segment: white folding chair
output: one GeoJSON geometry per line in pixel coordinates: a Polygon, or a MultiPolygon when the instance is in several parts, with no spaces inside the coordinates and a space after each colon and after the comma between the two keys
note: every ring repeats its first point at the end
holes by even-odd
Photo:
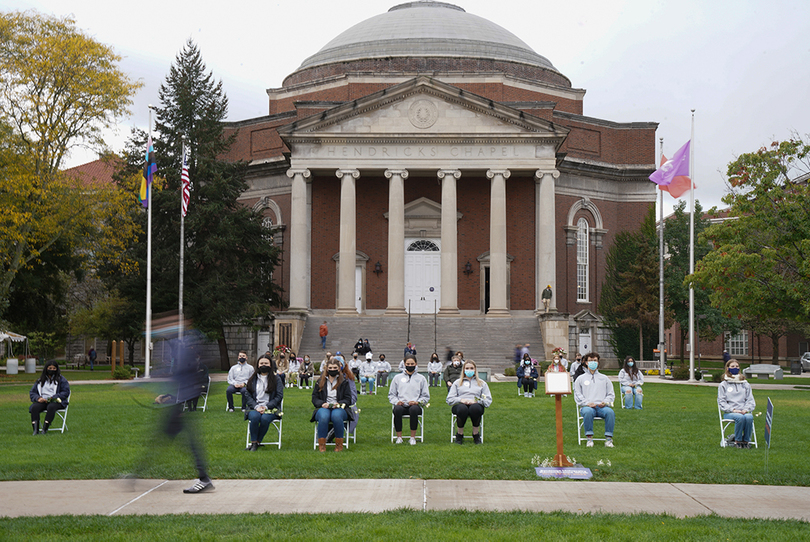
{"type": "MultiPolygon", "coordinates": [[[[344,420],[344,446],[347,450],[349,447],[349,442],[352,441],[356,444],[356,425],[353,432],[349,432],[350,420],[344,420]]],[[[317,423],[316,423],[314,428],[313,449],[318,449],[317,423]]],[[[334,442],[327,442],[326,445],[329,446],[334,446],[337,444],[333,441],[334,442]]]]}
{"type": "MultiPolygon", "coordinates": [[[[205,411],[207,406],[207,400],[211,382],[211,378],[209,375],[207,384],[202,392],[199,397],[203,399],[203,404],[201,408],[202,411],[205,411]]],[[[184,411],[188,409],[188,403],[184,401],[183,408],[184,411]]],[[[227,409],[227,401],[226,403],[226,411],[227,409]]],[[[199,399],[198,402],[199,404],[199,399]]]]}
{"type": "MultiPolygon", "coordinates": [[[[451,444],[455,439],[457,415],[451,412],[451,425],[450,440],[451,444]]],[[[479,428],[479,432],[481,440],[482,444],[484,439],[484,434],[483,430],[484,426],[484,416],[482,415],[479,428]]],[[[464,438],[472,439],[473,437],[471,431],[469,434],[465,433],[464,438]]]]}
{"type": "MultiPolygon", "coordinates": [[[[260,443],[260,446],[271,445],[277,445],[279,450],[281,448],[283,416],[281,416],[271,422],[271,426],[275,428],[277,432],[277,440],[273,441],[268,441],[266,440],[260,443]]],[[[250,440],[249,421],[246,428],[246,449],[251,444],[250,440]]],[[[283,414],[283,399],[278,411],[283,414]]],[[[270,428],[269,427],[265,439],[271,433],[270,428]]]]}
{"type": "MultiPolygon", "coordinates": [[[[577,405],[575,400],[574,404],[576,409],[577,417],[578,443],[580,446],[582,442],[588,440],[584,433],[584,419],[581,414],[579,405],[577,405]]],[[[597,438],[593,437],[592,440],[597,441],[605,441],[607,438],[597,438]]],[[[603,417],[594,416],[594,421],[599,420],[605,421],[603,417]]]]}
{"type": "Polygon", "coordinates": [[[70,402],[70,399],[72,395],[72,390],[69,394],[67,401],[68,405],[63,409],[57,410],[56,413],[62,420],[62,426],[58,428],[54,426],[49,428],[49,431],[60,431],[60,433],[64,433],[67,429],[66,420],[70,402]]]}
{"type": "MultiPolygon", "coordinates": [[[[718,412],[720,423],[721,438],[720,445],[722,447],[726,447],[730,444],[729,442],[733,436],[733,431],[735,423],[733,419],[726,419],[723,417],[723,413],[718,403],[718,412]],[[732,429],[732,435],[726,435],[726,434],[730,425],[732,429]]],[[[756,448],[758,448],[755,424],[752,424],[752,441],[748,443],[752,445],[756,448]]]]}
{"type": "MultiPolygon", "coordinates": [[[[425,407],[422,407],[422,414],[418,414],[418,431],[415,437],[415,439],[421,442],[424,442],[424,419],[423,421],[424,411],[425,407]]],[[[396,440],[396,436],[394,422],[394,416],[392,411],[391,424],[391,442],[394,442],[396,440]]],[[[406,414],[402,416],[403,420],[403,432],[405,429],[405,420],[410,418],[410,414],[406,414]]]]}

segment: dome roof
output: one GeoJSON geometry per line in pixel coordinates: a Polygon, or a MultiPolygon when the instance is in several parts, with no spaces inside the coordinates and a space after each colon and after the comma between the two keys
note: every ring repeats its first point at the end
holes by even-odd
{"type": "Polygon", "coordinates": [[[482,59],[520,63],[559,73],[549,60],[533,51],[528,45],[509,31],[490,21],[468,13],[456,5],[430,0],[421,0],[393,6],[388,12],[371,18],[357,24],[340,34],[328,43],[317,53],[304,60],[298,71],[329,64],[365,59],[400,57],[437,57],[482,59]]]}

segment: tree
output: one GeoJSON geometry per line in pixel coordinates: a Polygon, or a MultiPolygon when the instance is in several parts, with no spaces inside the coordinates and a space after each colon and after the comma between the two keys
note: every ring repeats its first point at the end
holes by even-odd
{"type": "MultiPolygon", "coordinates": [[[[196,45],[189,40],[177,56],[159,93],[161,105],[158,109],[154,142],[158,172],[165,177],[165,189],[153,192],[153,275],[164,279],[153,283],[153,313],[176,310],[178,306],[180,196],[183,136],[191,152],[189,172],[193,185],[186,225],[184,313],[193,320],[195,327],[220,344],[220,366],[227,371],[229,364],[224,329],[226,323],[252,324],[254,318],[270,316],[272,307],[281,305],[279,289],[272,281],[272,272],[278,262],[278,250],[272,243],[272,232],[262,226],[262,215],[239,203],[238,199],[247,188],[245,180],[246,163],[221,160],[234,140],[224,137],[223,121],[227,114],[227,99],[219,82],[206,69],[196,45]]],[[[114,283],[117,292],[135,305],[142,303],[145,286],[144,264],[135,284],[114,283]]],[[[133,173],[142,167],[146,133],[135,133],[128,151],[129,172],[133,173]]],[[[145,242],[142,238],[130,247],[133,259],[145,263],[145,242]]]]}
{"type": "Polygon", "coordinates": [[[20,271],[40,264],[42,254],[63,242],[75,254],[93,255],[95,261],[111,257],[122,250],[133,231],[131,225],[120,222],[121,210],[127,199],[114,188],[97,189],[59,173],[64,159],[77,144],[103,149],[102,130],[114,125],[117,118],[127,113],[134,93],[142,85],[132,81],[116,66],[120,59],[109,47],[99,43],[76,28],[74,19],[53,17],[33,12],[0,13],[0,206],[3,210],[0,231],[0,312],[7,307],[13,281],[20,271]]]}
{"type": "Polygon", "coordinates": [[[621,232],[616,236],[608,254],[605,279],[599,309],[612,333],[611,341],[616,355],[621,358],[630,353],[638,352],[637,358],[643,359],[645,350],[651,355],[657,341],[657,332],[659,313],[659,299],[658,246],[656,237],[655,208],[651,207],[639,230],[635,232],[621,232]]]}
{"type": "MultiPolygon", "coordinates": [[[[689,274],[689,246],[690,240],[689,225],[690,217],[686,209],[686,201],[681,201],[675,206],[673,214],[665,223],[664,236],[668,257],[665,263],[665,277],[666,305],[673,315],[675,321],[679,323],[680,356],[681,364],[684,363],[684,345],[689,331],[689,283],[684,280],[689,274]]],[[[712,306],[707,290],[698,288],[694,290],[695,311],[696,318],[700,318],[699,331],[701,339],[710,341],[725,330],[735,334],[740,328],[740,322],[732,318],[726,318],[718,308],[712,306]]],[[[695,249],[694,253],[696,265],[711,251],[711,244],[700,234],[710,226],[709,220],[705,217],[700,203],[695,200],[695,249]]]]}
{"type": "Polygon", "coordinates": [[[738,318],[757,333],[769,335],[773,344],[773,362],[778,363],[778,340],[784,334],[806,328],[810,311],[810,265],[807,260],[810,253],[810,190],[807,181],[810,176],[810,147],[800,138],[796,137],[788,141],[772,143],[770,147],[742,155],[728,165],[730,191],[722,200],[729,205],[729,219],[706,230],[704,236],[717,247],[702,260],[693,277],[695,283],[708,290],[710,299],[725,315],[738,318]]]}

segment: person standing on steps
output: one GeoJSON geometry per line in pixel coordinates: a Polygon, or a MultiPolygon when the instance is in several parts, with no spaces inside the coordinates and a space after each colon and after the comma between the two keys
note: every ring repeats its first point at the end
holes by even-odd
{"type": "Polygon", "coordinates": [[[328,334],[328,326],[326,320],[319,326],[319,333],[321,344],[322,349],[326,350],[326,342],[328,334]]]}

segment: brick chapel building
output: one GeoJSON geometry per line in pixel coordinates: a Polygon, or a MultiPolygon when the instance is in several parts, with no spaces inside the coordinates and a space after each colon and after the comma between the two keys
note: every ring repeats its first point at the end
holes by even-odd
{"type": "Polygon", "coordinates": [[[657,195],[647,176],[655,169],[655,122],[618,122],[585,116],[584,93],[550,62],[506,29],[451,4],[427,0],[397,5],[340,33],[286,77],[280,88],[268,89],[268,115],[227,124],[238,135],[228,158],[249,161],[248,188],[241,201],[263,212],[284,255],[275,277],[283,287],[289,308],[276,316],[276,340],[304,349],[324,318],[334,327],[353,321],[351,329],[384,321],[403,344],[407,315],[436,315],[437,326],[461,319],[468,326],[531,319],[541,335],[543,347],[562,346],[572,351],[596,348],[612,357],[598,313],[607,252],[617,232],[638,227],[657,195]],[[540,294],[549,285],[554,295],[546,314],[540,294]]]}

